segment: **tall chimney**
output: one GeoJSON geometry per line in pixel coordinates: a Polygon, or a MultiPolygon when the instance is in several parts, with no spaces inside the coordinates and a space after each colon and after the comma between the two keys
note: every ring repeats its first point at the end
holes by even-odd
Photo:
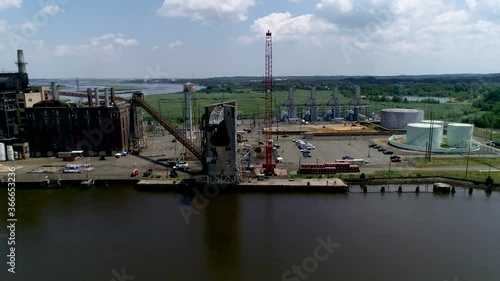
{"type": "Polygon", "coordinates": [[[26,64],[28,64],[24,61],[24,57],[23,50],[17,50],[17,57],[18,61],[17,62],[18,68],[18,72],[21,74],[25,74],[26,72],[26,64]]]}
{"type": "Polygon", "coordinates": [[[51,82],[51,92],[53,100],[55,101],[59,100],[58,92],[56,83],[55,82],[51,82]]]}
{"type": "Polygon", "coordinates": [[[355,97],[356,99],[360,99],[360,86],[358,85],[353,86],[355,87],[355,97]]]}
{"type": "Polygon", "coordinates": [[[334,88],[333,94],[333,98],[336,98],[338,95],[338,88],[336,85],[334,88]]]}
{"type": "Polygon", "coordinates": [[[108,107],[110,106],[109,91],[109,89],[107,88],[104,89],[105,99],[105,106],[108,107]]]}
{"type": "Polygon", "coordinates": [[[94,88],[95,99],[96,101],[96,106],[100,106],[99,93],[98,88],[94,88]]]}
{"type": "Polygon", "coordinates": [[[111,104],[114,105],[115,103],[115,92],[114,88],[111,88],[111,104]]]}
{"type": "Polygon", "coordinates": [[[88,102],[88,106],[91,107],[93,106],[92,101],[92,90],[91,88],[87,88],[87,94],[88,102]]]}

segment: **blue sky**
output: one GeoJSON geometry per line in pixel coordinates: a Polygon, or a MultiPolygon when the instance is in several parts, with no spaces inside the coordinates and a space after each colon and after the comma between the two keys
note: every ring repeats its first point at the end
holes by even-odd
{"type": "Polygon", "coordinates": [[[274,76],[295,75],[397,75],[455,73],[499,73],[498,58],[500,54],[500,1],[496,0],[284,0],[150,0],[146,1],[46,0],[35,1],[19,0],[0,0],[0,71],[15,71],[16,49],[24,49],[29,76],[33,78],[195,78],[229,76],[264,76],[265,31],[270,30],[273,34],[273,72],[274,76]]]}

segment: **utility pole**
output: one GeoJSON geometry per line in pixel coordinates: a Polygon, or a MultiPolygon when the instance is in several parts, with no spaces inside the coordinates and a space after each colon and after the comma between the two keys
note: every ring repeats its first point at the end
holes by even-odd
{"type": "MultiPolygon", "coordinates": [[[[466,178],[467,180],[468,169],[469,163],[470,153],[470,149],[471,145],[469,142],[468,152],[466,164],[465,180],[466,178]]],[[[466,144],[468,143],[466,142],[468,141],[464,140],[466,144]]]]}

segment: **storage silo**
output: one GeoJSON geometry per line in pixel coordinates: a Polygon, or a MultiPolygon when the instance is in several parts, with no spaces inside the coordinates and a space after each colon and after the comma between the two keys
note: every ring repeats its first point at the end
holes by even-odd
{"type": "Polygon", "coordinates": [[[14,160],[14,152],[13,147],[12,145],[8,145],[6,146],[7,160],[12,161],[14,160]]]}
{"type": "Polygon", "coordinates": [[[451,147],[466,147],[472,142],[474,126],[470,124],[458,123],[449,123],[447,129],[447,145],[451,147]]]}
{"type": "Polygon", "coordinates": [[[442,130],[441,134],[444,135],[444,132],[445,122],[440,120],[422,120],[421,123],[429,124],[433,124],[434,126],[437,125],[441,126],[441,132],[442,130]]]}
{"type": "Polygon", "coordinates": [[[382,109],[380,115],[380,123],[383,128],[393,130],[398,130],[405,129],[409,123],[420,123],[423,119],[424,113],[422,110],[410,109],[382,109]]]}
{"type": "Polygon", "coordinates": [[[411,123],[407,125],[407,139],[406,144],[415,146],[426,147],[430,140],[430,136],[432,136],[432,148],[439,148],[442,142],[443,136],[442,132],[443,132],[442,126],[438,125],[434,125],[422,123],[411,123]]]}
{"type": "Polygon", "coordinates": [[[0,143],[0,161],[6,161],[6,154],[5,145],[4,143],[0,143]]]}

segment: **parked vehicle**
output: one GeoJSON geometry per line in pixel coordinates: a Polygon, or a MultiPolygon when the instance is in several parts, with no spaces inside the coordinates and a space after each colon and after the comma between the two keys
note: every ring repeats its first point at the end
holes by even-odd
{"type": "Polygon", "coordinates": [[[139,174],[138,169],[134,169],[131,174],[131,177],[139,176],[137,175],[139,174]]]}
{"type": "Polygon", "coordinates": [[[402,161],[401,158],[393,158],[392,157],[391,162],[401,162],[402,161]]]}
{"type": "Polygon", "coordinates": [[[382,154],[389,155],[390,155],[394,153],[393,151],[386,150],[382,152],[384,153],[382,154]]]}
{"type": "Polygon", "coordinates": [[[401,158],[401,157],[396,155],[392,155],[390,158],[390,159],[401,158]]]}
{"type": "Polygon", "coordinates": [[[69,164],[67,165],[66,165],[63,171],[65,173],[81,173],[81,165],[73,164],[69,164]]]}
{"type": "Polygon", "coordinates": [[[382,152],[386,151],[384,148],[380,147],[379,146],[378,151],[382,152]]]}
{"type": "Polygon", "coordinates": [[[187,169],[189,167],[188,163],[184,162],[177,162],[175,166],[173,167],[174,169],[183,170],[187,169]]]}
{"type": "Polygon", "coordinates": [[[377,144],[371,143],[370,142],[369,147],[374,148],[378,145],[375,145],[377,144]]]}
{"type": "Polygon", "coordinates": [[[350,156],[349,156],[343,156],[342,159],[345,160],[350,160],[354,158],[350,156]]]}

